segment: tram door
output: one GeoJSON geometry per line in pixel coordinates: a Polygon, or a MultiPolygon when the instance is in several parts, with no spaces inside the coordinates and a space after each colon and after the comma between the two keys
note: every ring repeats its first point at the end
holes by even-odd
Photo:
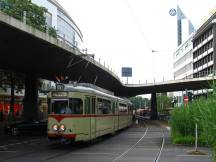
{"type": "Polygon", "coordinates": [[[91,120],[91,139],[97,138],[96,137],[96,119],[95,112],[96,104],[95,103],[96,99],[97,98],[93,97],[91,99],[91,115],[92,113],[91,120]]]}
{"type": "Polygon", "coordinates": [[[118,113],[118,109],[117,102],[113,102],[113,107],[114,121],[114,129],[115,131],[118,130],[119,120],[118,113]]]}
{"type": "Polygon", "coordinates": [[[96,124],[95,117],[94,113],[95,115],[95,97],[87,96],[85,98],[85,114],[90,116],[86,119],[88,119],[89,127],[87,127],[89,131],[89,136],[90,140],[95,138],[95,128],[96,130],[95,126],[96,124]]]}

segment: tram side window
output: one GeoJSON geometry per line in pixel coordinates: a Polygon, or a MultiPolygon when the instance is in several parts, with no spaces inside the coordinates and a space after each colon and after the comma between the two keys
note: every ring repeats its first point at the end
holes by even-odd
{"type": "Polygon", "coordinates": [[[111,102],[108,100],[103,99],[99,98],[97,99],[98,105],[98,114],[111,114],[112,113],[111,108],[111,102]]]}
{"type": "Polygon", "coordinates": [[[115,114],[116,105],[114,101],[112,104],[112,113],[115,114]]]}
{"type": "Polygon", "coordinates": [[[117,107],[118,109],[117,102],[114,101],[112,104],[112,113],[114,114],[118,114],[118,110],[117,107]]]}
{"type": "Polygon", "coordinates": [[[95,114],[95,98],[92,98],[92,104],[91,102],[92,106],[92,114],[95,114]]]}
{"type": "Polygon", "coordinates": [[[85,114],[95,114],[95,98],[93,97],[86,97],[85,100],[85,114]]]}
{"type": "Polygon", "coordinates": [[[86,97],[85,100],[85,114],[90,114],[90,97],[86,97]]]}
{"type": "Polygon", "coordinates": [[[132,106],[129,106],[129,114],[133,114],[132,106]]]}
{"type": "Polygon", "coordinates": [[[128,108],[126,104],[121,104],[120,102],[119,107],[119,114],[128,114],[128,108]]]}
{"type": "Polygon", "coordinates": [[[74,114],[83,114],[83,103],[81,99],[77,98],[71,98],[69,101],[69,106],[71,110],[71,113],[74,114]]]}

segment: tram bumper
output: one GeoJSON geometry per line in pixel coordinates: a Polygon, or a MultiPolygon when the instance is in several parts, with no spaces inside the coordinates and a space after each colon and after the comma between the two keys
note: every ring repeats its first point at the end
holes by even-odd
{"type": "Polygon", "coordinates": [[[75,141],[76,135],[77,134],[69,134],[55,133],[48,133],[47,136],[48,134],[48,139],[51,140],[68,140],[66,139],[71,140],[75,141]]]}

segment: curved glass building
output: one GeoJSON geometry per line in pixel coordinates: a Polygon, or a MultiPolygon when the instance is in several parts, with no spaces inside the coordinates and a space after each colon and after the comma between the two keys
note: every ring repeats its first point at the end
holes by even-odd
{"type": "Polygon", "coordinates": [[[80,49],[82,48],[83,37],[81,32],[80,30],[73,20],[60,4],[55,0],[32,0],[32,3],[34,3],[39,6],[45,7],[48,11],[45,16],[46,16],[46,21],[47,25],[52,27],[56,29],[57,31],[57,35],[59,40],[64,41],[69,45],[73,47],[76,47],[80,49]]]}

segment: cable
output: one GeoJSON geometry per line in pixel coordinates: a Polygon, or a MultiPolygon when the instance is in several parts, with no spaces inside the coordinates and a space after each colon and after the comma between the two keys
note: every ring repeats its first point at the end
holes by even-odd
{"type": "Polygon", "coordinates": [[[128,8],[133,18],[134,22],[138,28],[138,29],[141,34],[147,45],[147,46],[152,53],[153,53],[153,51],[150,45],[150,44],[146,38],[145,34],[142,29],[140,24],[136,21],[136,17],[128,1],[129,0],[123,0],[128,8]]]}

